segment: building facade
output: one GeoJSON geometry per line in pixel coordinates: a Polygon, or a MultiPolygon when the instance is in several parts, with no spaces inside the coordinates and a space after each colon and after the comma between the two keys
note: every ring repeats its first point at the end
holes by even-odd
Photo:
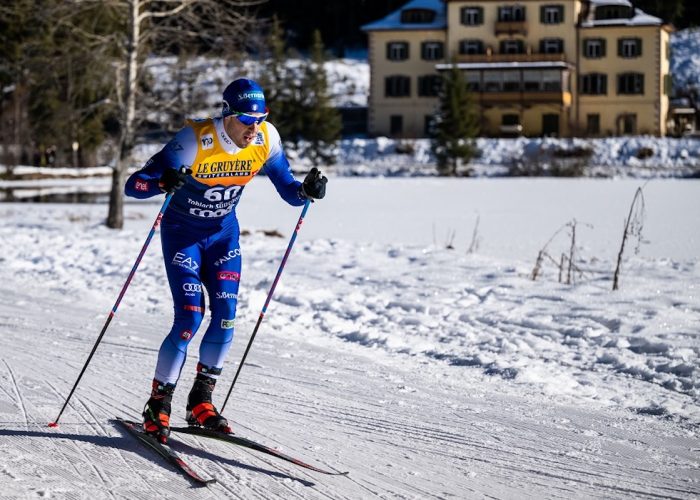
{"type": "Polygon", "coordinates": [[[369,59],[371,71],[368,122],[369,134],[399,137],[425,137],[438,105],[440,73],[456,65],[462,70],[479,110],[482,134],[489,136],[604,136],[630,134],[666,135],[670,92],[670,28],[659,19],[636,9],[629,0],[413,0],[385,18],[364,26],[369,38],[369,59]]]}

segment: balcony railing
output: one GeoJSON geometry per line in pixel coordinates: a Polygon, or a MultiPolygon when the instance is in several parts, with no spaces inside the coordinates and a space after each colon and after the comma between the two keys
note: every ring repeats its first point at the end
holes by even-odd
{"type": "Polygon", "coordinates": [[[510,35],[517,34],[527,36],[527,25],[526,21],[497,21],[495,24],[495,34],[498,35],[505,34],[510,35]]]}
{"type": "Polygon", "coordinates": [[[562,53],[557,54],[539,53],[504,54],[488,54],[457,54],[457,61],[464,63],[485,63],[508,62],[566,62],[566,56],[562,53]]]}
{"type": "Polygon", "coordinates": [[[572,102],[572,97],[571,93],[566,91],[532,92],[509,92],[484,92],[475,94],[475,98],[482,104],[490,105],[517,104],[527,103],[532,104],[555,104],[567,107],[571,106],[572,102]]]}

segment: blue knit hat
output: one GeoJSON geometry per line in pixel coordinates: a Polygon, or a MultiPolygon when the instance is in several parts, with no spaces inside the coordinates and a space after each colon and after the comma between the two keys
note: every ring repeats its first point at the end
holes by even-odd
{"type": "Polygon", "coordinates": [[[265,98],[263,90],[258,83],[252,80],[241,78],[234,81],[227,86],[223,93],[223,104],[222,115],[225,116],[238,112],[249,113],[265,113],[266,109],[265,98]]]}

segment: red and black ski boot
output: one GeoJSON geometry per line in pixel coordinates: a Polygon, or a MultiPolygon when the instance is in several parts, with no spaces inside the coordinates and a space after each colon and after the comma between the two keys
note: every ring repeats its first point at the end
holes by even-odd
{"type": "Polygon", "coordinates": [[[221,369],[211,368],[198,364],[198,372],[193,387],[188,396],[188,403],[186,409],[186,420],[190,426],[199,426],[226,433],[233,433],[226,419],[221,415],[213,404],[211,396],[216,384],[216,379],[208,375],[211,374],[215,376],[221,374],[221,369]]]}
{"type": "Polygon", "coordinates": [[[153,382],[151,396],[144,407],[143,416],[143,428],[146,433],[152,435],[160,442],[165,444],[170,433],[170,424],[169,419],[171,411],[171,404],[173,393],[175,389],[175,384],[164,384],[154,379],[153,382]]]}

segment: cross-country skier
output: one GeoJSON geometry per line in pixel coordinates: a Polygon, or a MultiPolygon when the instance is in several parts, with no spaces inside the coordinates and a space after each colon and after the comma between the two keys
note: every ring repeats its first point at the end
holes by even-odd
{"type": "Polygon", "coordinates": [[[212,404],[211,396],[233,338],[241,265],[238,222],[235,209],[246,184],[263,169],[282,198],[293,206],[303,205],[307,199],[324,198],[327,179],[314,167],[302,183],[294,179],[277,130],[267,119],[268,113],[262,88],[250,79],[237,79],[227,86],[223,94],[222,117],[190,121],[167,145],[126,181],[125,193],[133,198],[148,198],[164,193],[173,193],[172,199],[161,223],[162,250],[168,279],[174,303],[174,323],[159,351],[151,393],[143,412],[143,429],[164,443],[168,439],[172,396],[186,358],[187,347],[202,322],[205,310],[205,291],[208,296],[211,320],[201,342],[196,378],[188,397],[186,416],[188,423],[226,432],[231,431],[227,421],[212,404]]]}

